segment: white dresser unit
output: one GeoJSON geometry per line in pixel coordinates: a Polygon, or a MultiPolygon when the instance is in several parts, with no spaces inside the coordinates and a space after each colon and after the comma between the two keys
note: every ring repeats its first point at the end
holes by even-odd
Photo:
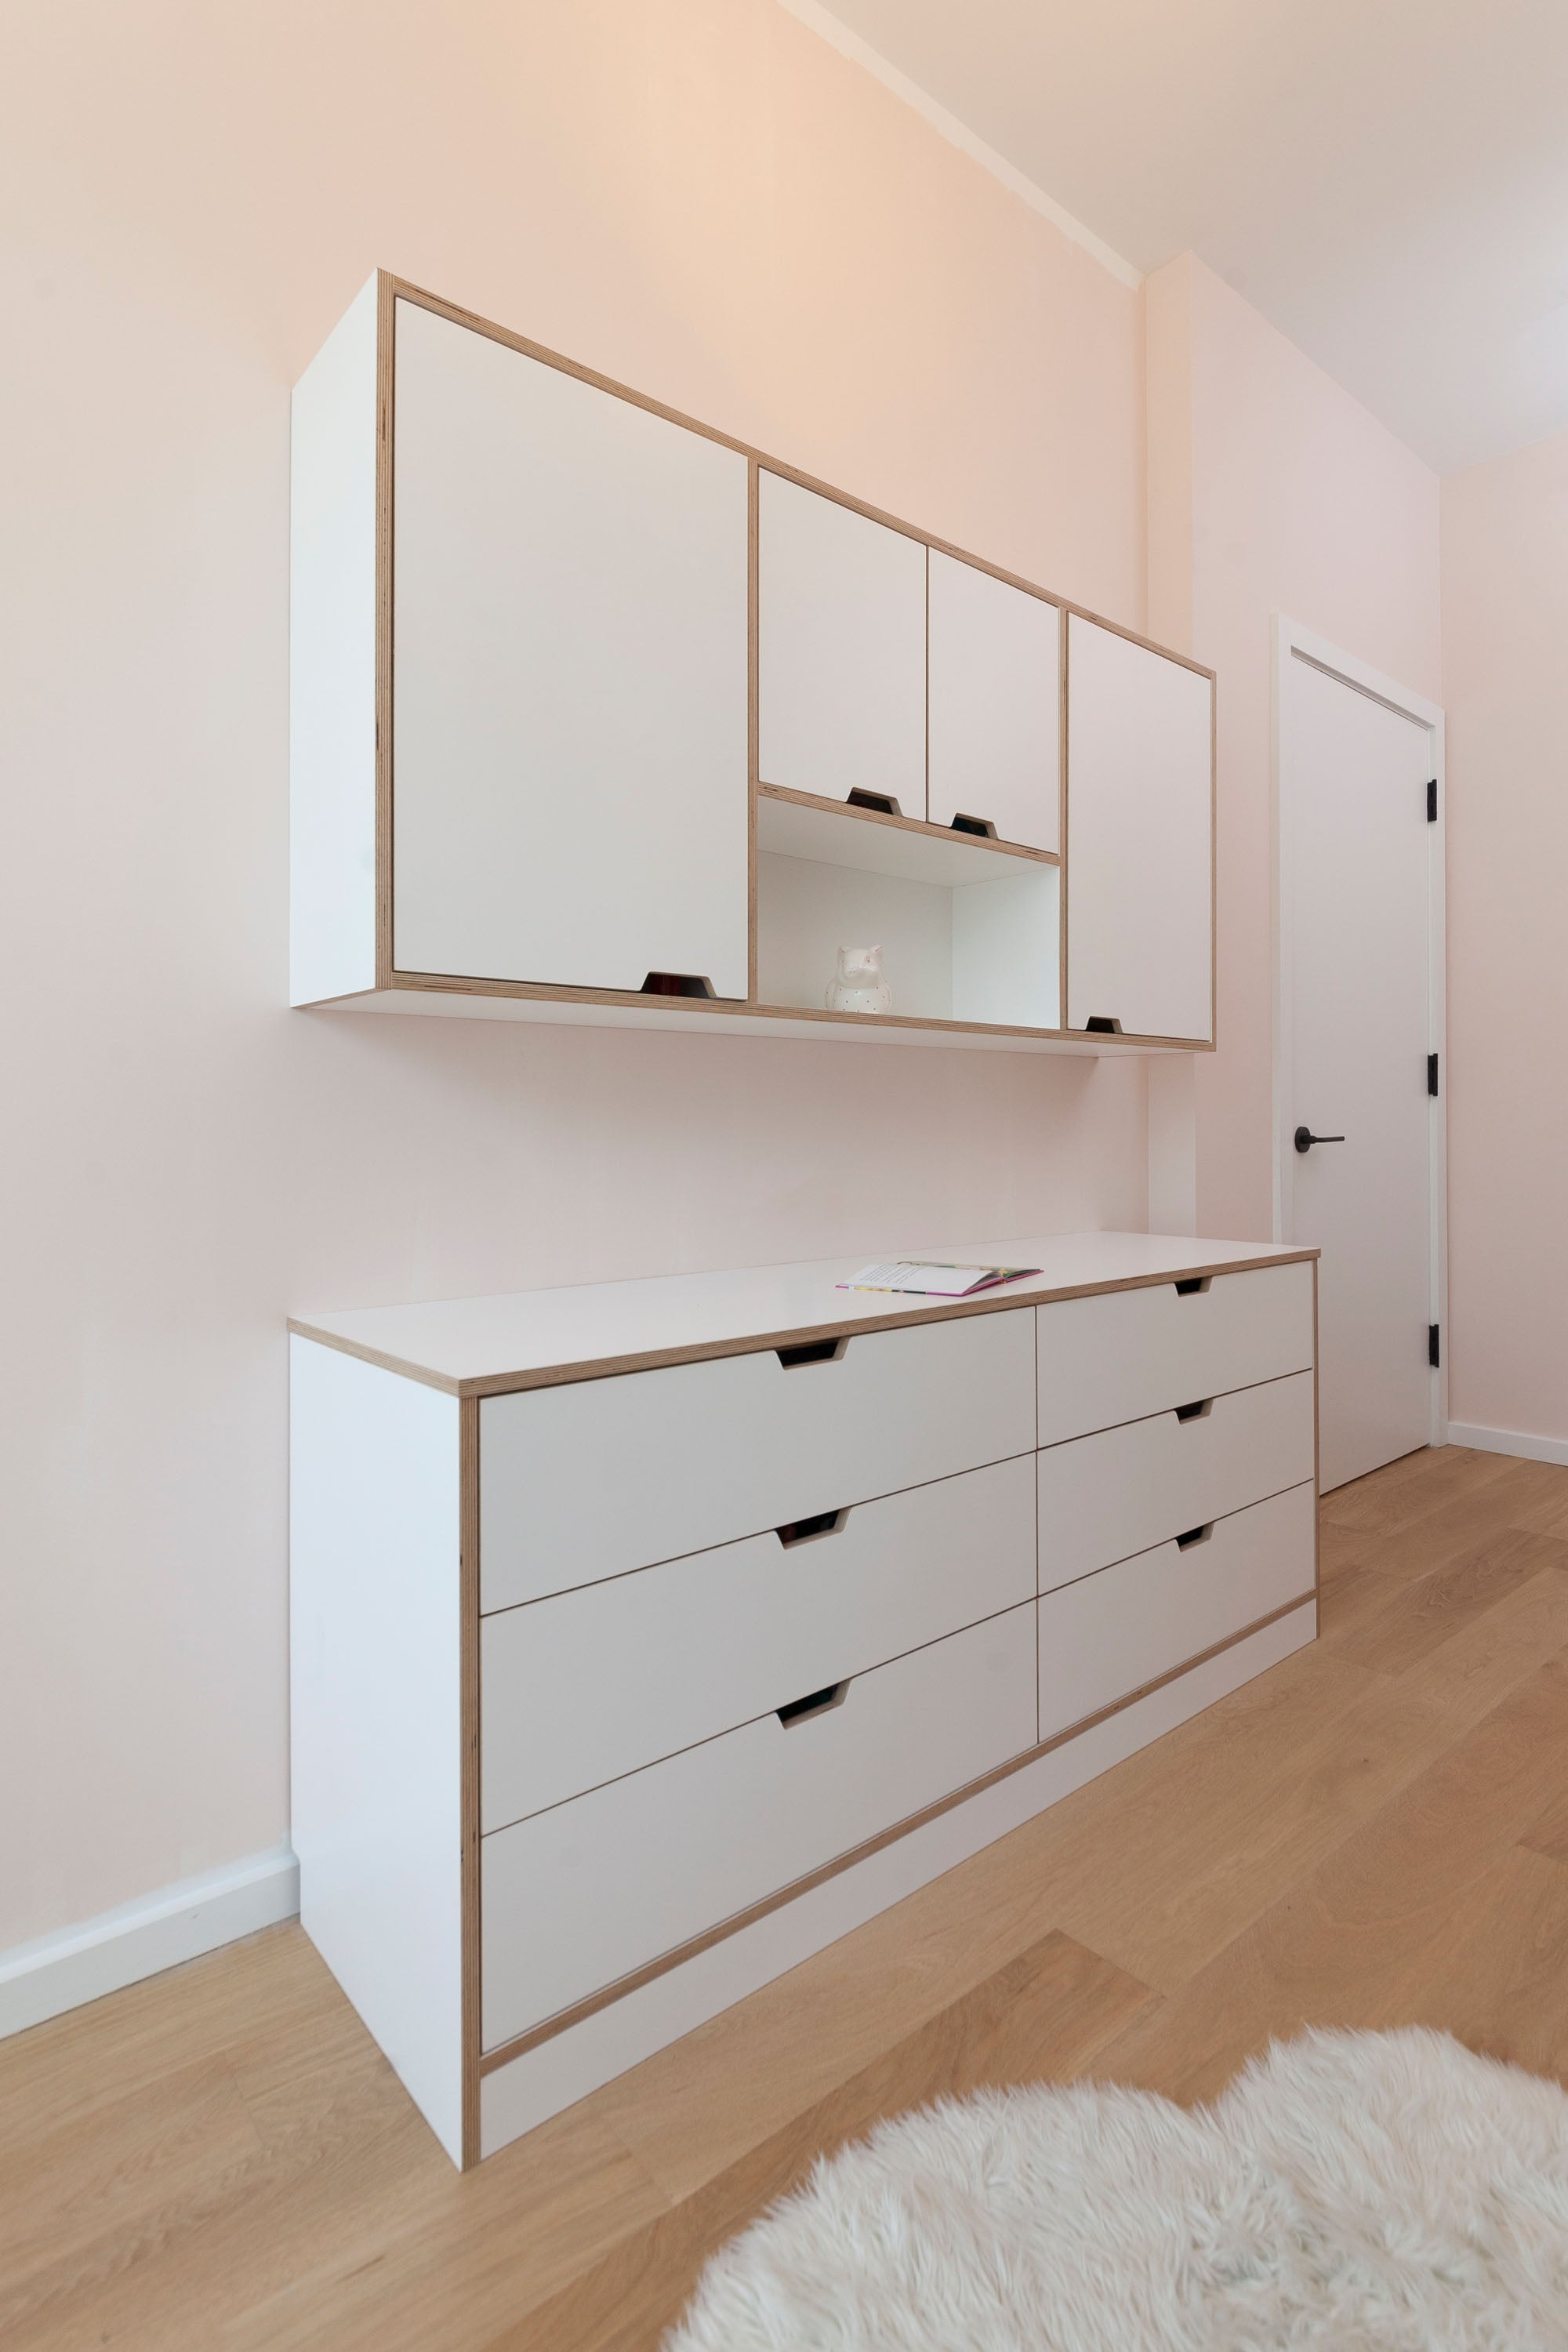
{"type": "Polygon", "coordinates": [[[1312,1639],[1316,1631],[1315,1252],[1121,1234],[942,1245],[936,1259],[1039,1266],[1031,1279],[963,1303],[847,1291],[850,1261],[652,1280],[296,1318],[292,1346],[293,1802],[304,1924],[456,2163],[470,2166],[1312,1639]]]}
{"type": "Polygon", "coordinates": [[[1206,1049],[1212,1043],[1213,676],[1009,572],[419,289],[377,272],[293,393],[291,511],[291,1001],[301,1005],[1049,1052],[1206,1049]],[[881,1013],[827,1006],[838,947],[879,945],[893,1001],[881,1013]]]}

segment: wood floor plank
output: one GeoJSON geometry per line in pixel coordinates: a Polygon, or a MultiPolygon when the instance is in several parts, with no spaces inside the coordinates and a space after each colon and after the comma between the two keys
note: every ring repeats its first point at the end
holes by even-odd
{"type": "Polygon", "coordinates": [[[63,2288],[78,2295],[85,2285],[114,2281],[142,2256],[149,2243],[194,2228],[229,2194],[234,2182],[253,2173],[264,2149],[247,2106],[221,2060],[206,2059],[72,2122],[0,2163],[0,2343],[17,2343],[31,2319],[58,2301],[63,2288]]]}
{"type": "Polygon", "coordinates": [[[1363,1569],[1367,1565],[1376,1539],[1358,1530],[1339,1527],[1320,1513],[1319,1541],[1319,1572],[1321,1588],[1327,1589],[1343,1573],[1363,1569]]]}
{"type": "Polygon", "coordinates": [[[172,2178],[172,2146],[155,2146],[147,2210],[39,2278],[0,2336],[9,2352],[111,2343],[123,2352],[327,2351],[349,2345],[440,2345],[443,2352],[472,2352],[516,2306],[520,2271],[543,2294],[571,2277],[611,2239],[665,2208],[668,2200],[630,2155],[599,2127],[564,2115],[469,2176],[458,2177],[352,2011],[354,2044],[310,2074],[289,2063],[286,2035],[271,2066],[242,2041],[249,2098],[229,2079],[257,2155],[241,2167],[208,2167],[195,2184],[172,2178]]]}
{"type": "Polygon", "coordinates": [[[1345,1654],[1338,1637],[1391,1605],[1403,1587],[1399,1580],[1367,1566],[1346,1562],[1321,1587],[1319,1625],[1321,1642],[1333,1641],[1333,1654],[1345,1654]]]}
{"type": "MultiPolygon", "coordinates": [[[[1478,2052],[1568,2082],[1568,1866],[1521,1844],[1512,1850],[1492,1879],[1487,1908],[1469,1911],[1462,1936],[1414,1979],[1414,1992],[1402,1987],[1396,2000],[1400,2007],[1414,1998],[1428,2021],[1440,2018],[1448,2031],[1478,2052]]],[[[1396,2013],[1381,2021],[1403,2021],[1396,2013]]]]}
{"type": "Polygon", "coordinates": [[[1363,2027],[1417,2021],[1446,2028],[1475,2023],[1475,2003],[1458,2011],[1452,1990],[1466,1955],[1473,1968],[1479,1926],[1506,1937],[1510,1923],[1500,1908],[1519,1875],[1514,1857],[1521,1833],[1568,1785],[1568,1662],[1548,1661],[1150,2017],[1135,2024],[1102,2054],[1113,2076],[1189,2100],[1211,2096],[1253,2051],[1310,2022],[1363,2027]]]}
{"type": "Polygon", "coordinates": [[[1346,1540],[1362,1546],[1364,1563],[1391,1578],[1419,1578],[1453,1564],[1510,1528],[1534,1533],[1562,1533],[1537,1522],[1544,1515],[1543,1490],[1535,1474],[1547,1467],[1550,1478],[1568,1476],[1544,1465],[1491,1459],[1502,1463],[1500,1472],[1484,1484],[1402,1520],[1399,1526],[1376,1535],[1345,1533],[1346,1540]]]}
{"type": "Polygon", "coordinates": [[[1434,1451],[1424,1449],[1361,1479],[1333,1490],[1322,1497],[1322,1516],[1330,1525],[1349,1530],[1385,1535],[1441,1507],[1450,1507],[1501,1478],[1509,1467],[1508,1458],[1452,1446],[1434,1451]]]}
{"type": "Polygon", "coordinates": [[[669,2200],[632,2156],[605,2134],[585,2131],[571,2114],[542,2127],[542,2144],[503,2150],[469,2176],[431,2179],[423,2196],[365,2233],[357,2248],[345,2249],[337,2232],[325,2263],[279,2281],[273,2294],[253,2297],[241,2319],[231,2319],[216,2340],[226,2352],[338,2352],[344,2345],[441,2347],[441,2352],[476,2352],[510,2326],[515,2315],[561,2289],[632,2232],[668,2210],[669,2200]]]}
{"type": "Polygon", "coordinates": [[[1456,1561],[1422,1578],[1395,1586],[1385,1607],[1370,1612],[1356,1623],[1333,1628],[1332,1640],[1339,1656],[1384,1674],[1406,1675],[1468,1622],[1522,1588],[1545,1569],[1568,1571],[1568,1545],[1546,1536],[1510,1528],[1472,1548],[1456,1561]]]}
{"type": "MultiPolygon", "coordinates": [[[[1269,1738],[1268,1675],[1224,1704],[1228,1708],[1250,1696],[1259,1713],[1238,1709],[1228,1727],[1219,1707],[1189,1726],[1186,1755],[1179,1734],[1133,1759],[1156,1776],[1113,1791],[1107,1778],[1017,1834],[1033,1837],[1031,1865],[1049,1889],[1056,1922],[1152,1984],[1167,1990],[1183,1983],[1541,1664],[1568,1643],[1568,1579],[1548,1570],[1516,1588],[1437,1647],[1394,1691],[1363,1667],[1357,1681],[1330,1675],[1325,1643],[1302,1653],[1305,1696],[1320,1688],[1326,1701],[1320,1717],[1269,1738]]],[[[1294,1659],[1275,1672],[1283,1685],[1294,1659]]]]}
{"type": "Polygon", "coordinates": [[[1527,1827],[1521,1838],[1521,1843],[1529,1849],[1568,1864],[1568,1789],[1549,1797],[1541,1812],[1527,1827]]]}
{"type": "Polygon", "coordinates": [[[1568,1465],[1513,1460],[1510,1464],[1503,1487],[1508,1524],[1568,1539],[1568,1465]]]}
{"type": "Polygon", "coordinates": [[[988,2085],[1072,2078],[1091,2065],[1107,2041],[1153,2000],[1149,1990],[1066,1937],[1053,1934],[928,2021],[668,2213],[627,2238],[571,2287],[497,2336],[486,2352],[646,2352],[679,2315],[708,2256],[761,2208],[800,2183],[816,2159],[889,2115],[988,2085]]]}
{"type": "Polygon", "coordinates": [[[155,2084],[179,2068],[221,2054],[231,2059],[237,2036],[258,2049],[277,2049],[283,2035],[311,2033],[322,2021],[352,2020],[354,2012],[296,1922],[272,1927],[0,2042],[0,2157],[34,2142],[80,2116],[112,2107],[128,2093],[155,2084]]]}

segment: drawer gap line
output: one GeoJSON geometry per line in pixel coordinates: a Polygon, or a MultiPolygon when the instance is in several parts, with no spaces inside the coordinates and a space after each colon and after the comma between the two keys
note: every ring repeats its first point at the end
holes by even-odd
{"type": "MultiPolygon", "coordinates": [[[[486,1839],[502,1834],[526,1821],[536,1819],[683,1755],[710,1745],[780,1712],[777,1706],[762,1709],[755,1715],[664,1753],[537,1809],[534,1812],[516,1816],[482,1832],[486,1839]]],[[[846,1687],[858,1675],[868,1675],[1025,1609],[1035,1609],[1040,1597],[1037,1592],[1011,1601],[1004,1608],[936,1635],[900,1653],[879,1658],[840,1678],[833,1687],[846,1687]]]]}
{"type": "MultiPolygon", "coordinates": [[[[497,1618],[635,1577],[755,1540],[771,1534],[779,1536],[781,1528],[763,1525],[690,1549],[630,1567],[617,1569],[602,1577],[589,1578],[584,1584],[561,1587],[480,1612],[482,1618],[497,1618]]],[[[904,1487],[858,1498],[856,1503],[840,1507],[840,1516],[846,1521],[853,1509],[868,1507],[1000,1468],[1010,1462],[1030,1460],[1041,1449],[1026,1446],[1015,1454],[1006,1454],[904,1487]]],[[[784,1522],[785,1527],[802,1522],[784,1522]]]]}
{"type": "MultiPolygon", "coordinates": [[[[1042,1601],[1127,1562],[1143,1557],[1145,1553],[1161,1549],[1168,1542],[1182,1540],[1179,1535],[1159,1538],[1155,1544],[1142,1546],[1139,1549],[1049,1587],[1041,1587],[1037,1596],[1042,1601]]],[[[1289,1486],[1258,1497],[1252,1502],[1238,1506],[1228,1513],[1217,1514],[1205,1524],[1211,1530],[1285,1495],[1298,1492],[1301,1487],[1312,1486],[1313,1481],[1310,1478],[1292,1482],[1289,1486]]]]}
{"type": "MultiPolygon", "coordinates": [[[[1041,1454],[1055,1452],[1063,1446],[1082,1443],[1087,1438],[1109,1435],[1113,1430],[1135,1426],[1139,1422],[1159,1419],[1163,1413],[1184,1411],[1183,1407],[1167,1406],[1132,1414],[1125,1421],[1101,1424],[1090,1430],[1079,1431],[1070,1437],[1056,1439],[1036,1448],[1041,1454]]],[[[1310,1359],[1290,1371],[1269,1376],[1267,1380],[1247,1383],[1230,1391],[1218,1391],[1205,1401],[1209,1406],[1310,1373],[1313,1368],[1310,1359]]]]}

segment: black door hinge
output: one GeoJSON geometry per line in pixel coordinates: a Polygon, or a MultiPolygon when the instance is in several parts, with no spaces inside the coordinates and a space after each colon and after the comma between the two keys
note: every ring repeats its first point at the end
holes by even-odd
{"type": "Polygon", "coordinates": [[[1437,1369],[1440,1364],[1439,1327],[1436,1322],[1429,1326],[1428,1339],[1428,1360],[1431,1368],[1437,1369]]]}
{"type": "Polygon", "coordinates": [[[1437,815],[1437,780],[1434,778],[1428,781],[1426,787],[1426,818],[1428,823],[1436,823],[1437,815]]]}
{"type": "Polygon", "coordinates": [[[1435,1052],[1428,1055],[1426,1068],[1426,1090],[1429,1097],[1437,1097],[1439,1090],[1439,1056],[1435,1052]]]}

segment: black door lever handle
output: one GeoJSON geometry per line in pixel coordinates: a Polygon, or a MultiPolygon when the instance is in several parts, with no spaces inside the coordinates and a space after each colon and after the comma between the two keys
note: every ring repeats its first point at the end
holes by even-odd
{"type": "Polygon", "coordinates": [[[1305,1154],[1316,1144],[1340,1141],[1347,1139],[1343,1135],[1329,1136],[1313,1134],[1307,1126],[1301,1125],[1296,1129],[1294,1136],[1294,1148],[1299,1154],[1305,1154]]]}

